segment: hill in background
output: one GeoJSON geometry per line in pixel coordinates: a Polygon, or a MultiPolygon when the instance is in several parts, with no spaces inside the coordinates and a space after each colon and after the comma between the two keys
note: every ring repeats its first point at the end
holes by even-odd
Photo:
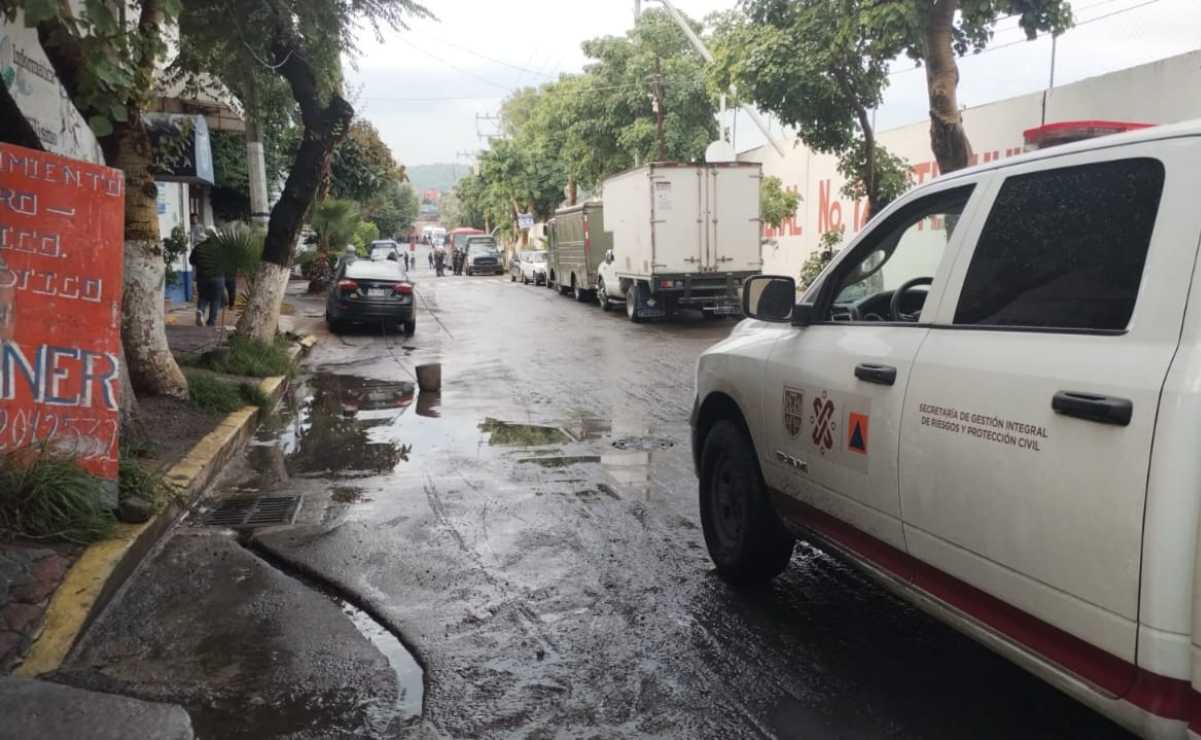
{"type": "Polygon", "coordinates": [[[418,193],[428,189],[435,188],[442,192],[449,192],[459,180],[470,172],[469,164],[449,163],[436,163],[434,164],[414,165],[406,167],[406,173],[412,185],[418,193]]]}

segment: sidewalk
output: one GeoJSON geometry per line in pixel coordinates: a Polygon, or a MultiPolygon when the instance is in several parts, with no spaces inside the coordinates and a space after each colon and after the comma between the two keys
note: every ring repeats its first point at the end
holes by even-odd
{"type": "MultiPolygon", "coordinates": [[[[79,634],[111,596],[179,512],[179,506],[171,505],[144,524],[118,524],[112,538],[89,547],[24,541],[0,542],[0,677],[10,673],[33,675],[56,668],[79,634]],[[65,581],[73,593],[58,594],[65,581]],[[54,618],[46,617],[53,608],[54,618]]],[[[236,454],[253,430],[259,412],[251,406],[225,417],[208,415],[185,402],[167,398],[152,398],[139,401],[159,451],[145,462],[159,469],[182,492],[186,507],[216,473],[220,463],[236,454]]],[[[194,304],[168,304],[167,339],[174,353],[194,353],[219,346],[236,321],[236,313],[226,311],[226,329],[195,326],[194,304]]],[[[264,379],[259,388],[275,399],[283,391],[284,378],[264,379]]],[[[294,333],[296,329],[316,324],[311,318],[281,320],[281,330],[294,333]]]]}

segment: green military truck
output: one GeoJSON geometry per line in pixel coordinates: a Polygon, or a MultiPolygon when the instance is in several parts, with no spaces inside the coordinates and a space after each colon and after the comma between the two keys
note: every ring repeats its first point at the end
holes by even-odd
{"type": "Polygon", "coordinates": [[[556,288],[562,293],[571,293],[577,300],[582,302],[590,300],[597,286],[598,268],[612,245],[611,235],[605,231],[602,204],[598,202],[588,202],[578,205],[560,209],[548,224],[547,277],[546,286],[556,288]]]}

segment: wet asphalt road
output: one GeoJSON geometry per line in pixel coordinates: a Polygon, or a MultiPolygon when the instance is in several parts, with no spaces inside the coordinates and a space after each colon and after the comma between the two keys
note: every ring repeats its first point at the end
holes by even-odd
{"type": "MultiPolygon", "coordinates": [[[[351,734],[429,737],[904,738],[1125,738],[1117,727],[885,592],[838,559],[800,542],[788,571],[767,588],[739,593],[713,575],[700,532],[688,438],[694,363],[699,352],[728,333],[734,323],[688,319],[645,325],[506,278],[433,278],[420,269],[418,331],[415,337],[369,331],[322,338],[295,384],[290,413],[266,429],[225,479],[221,495],[304,495],[294,526],[257,531],[251,548],[276,566],[346,595],[403,639],[425,670],[424,687],[400,682],[399,695],[425,692],[422,716],[359,726],[351,734]],[[413,366],[441,361],[444,387],[440,396],[415,395],[413,366]]],[[[346,726],[307,716],[301,737],[347,733],[346,726]]],[[[320,305],[300,302],[300,310],[319,315],[320,305]]]]}

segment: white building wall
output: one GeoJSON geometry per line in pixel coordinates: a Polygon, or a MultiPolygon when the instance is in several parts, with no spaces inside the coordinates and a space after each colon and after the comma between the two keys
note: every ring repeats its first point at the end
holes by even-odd
{"type": "MultiPolygon", "coordinates": [[[[1201,117],[1201,52],[1193,52],[1057,88],[964,110],[965,127],[979,161],[985,162],[1020,154],[1024,149],[1023,131],[1048,123],[1087,119],[1135,121],[1162,125],[1201,117]]],[[[837,174],[835,157],[813,153],[796,139],[781,140],[786,156],[780,157],[767,145],[739,154],[739,160],[762,162],[765,174],[779,177],[786,188],[798,192],[802,198],[795,218],[777,230],[764,230],[769,242],[764,248],[764,272],[796,276],[808,255],[816,249],[821,234],[844,226],[846,237],[859,232],[863,225],[863,205],[841,196],[844,179],[837,174]]],[[[930,149],[928,121],[923,121],[879,133],[880,143],[909,162],[917,184],[937,176],[937,167],[930,149]]]]}

